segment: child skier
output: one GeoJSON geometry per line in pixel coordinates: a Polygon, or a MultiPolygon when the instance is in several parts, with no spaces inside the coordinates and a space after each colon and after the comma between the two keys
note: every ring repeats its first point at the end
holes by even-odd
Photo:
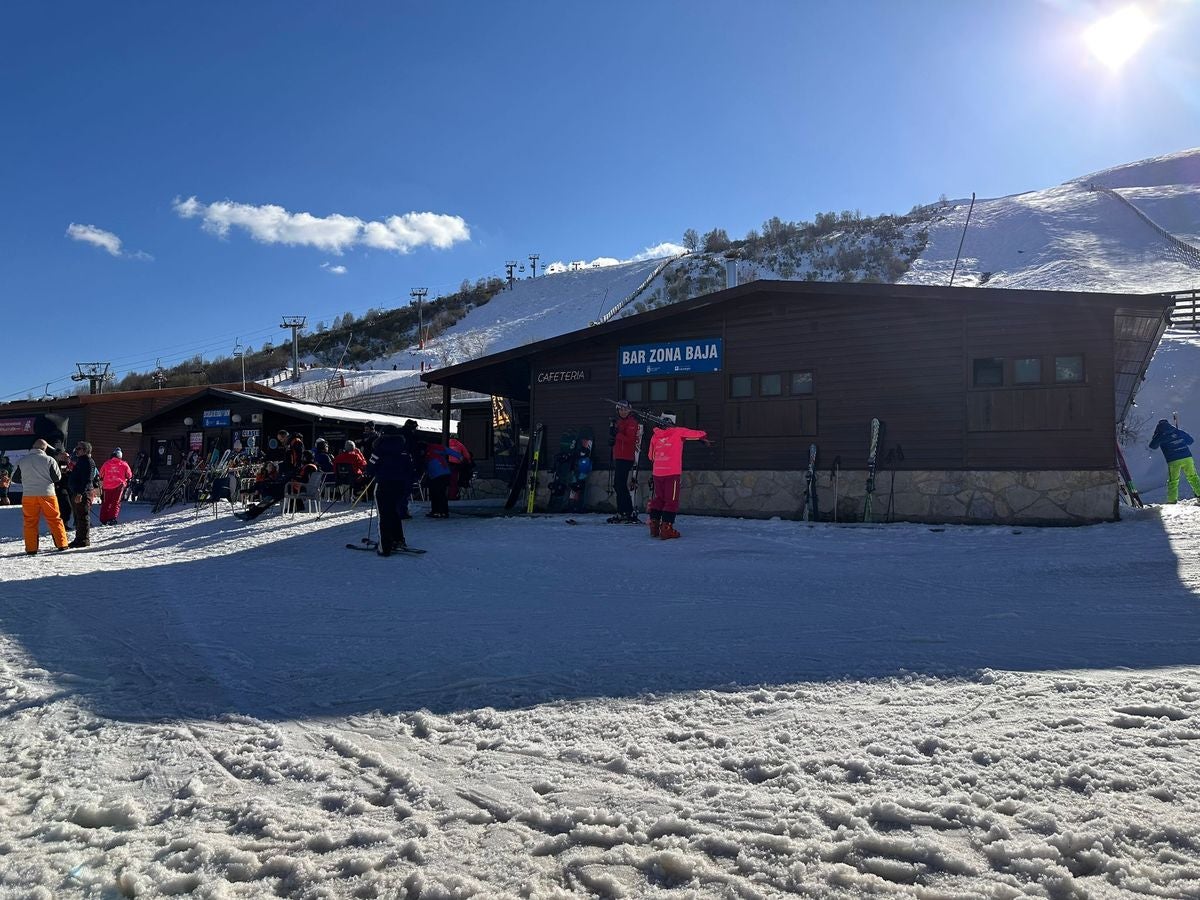
{"type": "Polygon", "coordinates": [[[1191,452],[1188,448],[1193,442],[1193,436],[1173,426],[1165,419],[1160,419],[1149,446],[1150,449],[1160,449],[1167,463],[1168,471],[1166,502],[1170,504],[1177,502],[1180,477],[1181,473],[1187,480],[1196,496],[1200,498],[1200,476],[1196,472],[1194,460],[1191,452]]]}
{"type": "Polygon", "coordinates": [[[649,442],[648,457],[653,463],[653,496],[648,505],[650,536],[666,540],[681,537],[674,525],[679,505],[679,497],[682,467],[682,457],[684,442],[688,440],[700,440],[706,445],[710,445],[705,432],[674,426],[675,416],[666,412],[661,418],[670,424],[667,428],[656,427],[649,442]]]}

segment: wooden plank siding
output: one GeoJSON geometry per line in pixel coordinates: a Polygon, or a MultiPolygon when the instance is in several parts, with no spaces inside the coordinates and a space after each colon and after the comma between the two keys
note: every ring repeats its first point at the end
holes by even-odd
{"type": "Polygon", "coordinates": [[[597,432],[596,467],[608,468],[607,431],[612,407],[603,400],[623,397],[617,362],[620,345],[722,337],[724,371],[686,375],[695,385],[694,401],[636,405],[678,413],[680,424],[707,430],[714,447],[689,446],[685,462],[688,469],[803,469],[810,441],[819,445],[823,470],[839,455],[844,469],[865,469],[871,417],[886,421],[882,450],[902,445],[907,469],[1096,469],[1112,467],[1114,343],[1112,308],[1006,302],[998,291],[985,303],[811,295],[797,297],[766,291],[734,303],[699,309],[688,315],[647,323],[646,329],[578,341],[532,356],[533,373],[569,367],[588,370],[588,381],[533,385],[531,421],[546,423],[547,452],[554,453],[564,427],[588,424],[597,432]],[[1002,388],[974,389],[971,360],[981,357],[1008,360],[1038,356],[1042,361],[1043,384],[1012,386],[1009,374],[1002,388]],[[784,388],[780,397],[731,398],[730,385],[733,376],[781,374],[784,388]],[[1083,355],[1085,383],[1054,385],[1055,356],[1083,355]],[[791,372],[813,372],[814,393],[789,397],[791,372]]]}

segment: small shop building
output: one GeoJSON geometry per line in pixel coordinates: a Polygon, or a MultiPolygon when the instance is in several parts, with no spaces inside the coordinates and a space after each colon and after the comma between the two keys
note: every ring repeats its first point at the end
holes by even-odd
{"type": "MultiPolygon", "coordinates": [[[[627,399],[639,410],[674,413],[680,425],[705,430],[713,444],[688,443],[684,458],[683,511],[699,514],[794,518],[803,507],[810,448],[815,445],[820,518],[842,522],[861,520],[868,480],[868,452],[873,418],[881,421],[873,499],[876,520],[977,523],[1082,524],[1115,519],[1119,508],[1114,439],[1167,325],[1174,300],[1171,296],[872,284],[757,281],[424,374],[422,380],[442,387],[446,406],[452,389],[492,395],[492,404],[470,418],[482,444],[513,444],[499,411],[508,410],[522,436],[544,424],[543,460],[556,453],[561,432],[587,424],[597,436],[588,505],[599,511],[613,508],[602,471],[612,465],[606,438],[616,399],[627,399]],[[487,415],[507,433],[486,433],[487,415]]],[[[486,454],[475,454],[486,478],[486,454]]]]}
{"type": "MultiPolygon", "coordinates": [[[[149,415],[124,423],[123,432],[139,435],[139,439],[148,449],[154,467],[152,481],[165,481],[173,470],[194,453],[201,458],[226,451],[237,452],[257,448],[266,459],[281,459],[285,451],[275,438],[280,429],[300,434],[309,449],[322,437],[336,455],[348,440],[360,441],[366,424],[402,426],[408,417],[297,401],[285,395],[272,392],[274,396],[213,387],[181,398],[149,415]]],[[[442,430],[442,422],[418,419],[418,433],[424,441],[439,441],[442,430]]],[[[153,483],[147,495],[155,495],[153,483]]]]}

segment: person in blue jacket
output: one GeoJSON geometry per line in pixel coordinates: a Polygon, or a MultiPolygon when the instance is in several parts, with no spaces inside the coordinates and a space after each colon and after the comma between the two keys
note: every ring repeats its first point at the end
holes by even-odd
{"type": "Polygon", "coordinates": [[[1200,498],[1200,475],[1197,474],[1193,457],[1189,447],[1193,442],[1193,437],[1186,432],[1173,426],[1165,419],[1160,419],[1149,446],[1150,449],[1161,449],[1168,466],[1167,493],[1166,503],[1175,503],[1178,499],[1179,483],[1181,474],[1186,478],[1196,496],[1200,498]]]}

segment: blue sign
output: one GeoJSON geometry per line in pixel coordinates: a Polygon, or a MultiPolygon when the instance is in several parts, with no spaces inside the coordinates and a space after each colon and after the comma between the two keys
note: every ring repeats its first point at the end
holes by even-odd
{"type": "Polygon", "coordinates": [[[620,347],[619,377],[634,377],[648,375],[669,375],[719,372],[723,365],[722,338],[707,338],[620,347]]]}
{"type": "Polygon", "coordinates": [[[203,427],[207,428],[214,427],[229,426],[231,422],[230,410],[225,409],[223,410],[205,410],[203,413],[203,427]]]}

